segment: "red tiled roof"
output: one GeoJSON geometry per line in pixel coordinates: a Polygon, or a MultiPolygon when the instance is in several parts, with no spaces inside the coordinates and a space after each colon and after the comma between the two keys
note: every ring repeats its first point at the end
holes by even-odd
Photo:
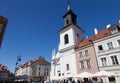
{"type": "Polygon", "coordinates": [[[94,40],[100,39],[105,37],[110,36],[110,29],[109,31],[106,27],[106,29],[100,31],[100,33],[99,31],[97,35],[95,35],[95,39],[94,40]]]}
{"type": "Polygon", "coordinates": [[[0,71],[6,70],[7,72],[8,70],[9,69],[5,66],[1,64],[0,65],[0,71]]]}
{"type": "MultiPolygon", "coordinates": [[[[32,60],[21,65],[19,66],[22,68],[26,67],[26,65],[27,67],[29,62],[33,64],[34,63],[38,62],[43,63],[49,63],[50,65],[50,63],[46,61],[43,57],[41,57],[37,59],[32,59],[32,60]]],[[[19,69],[19,68],[18,67],[18,69],[19,69]]]]}
{"type": "Polygon", "coordinates": [[[43,58],[41,57],[34,61],[35,62],[46,63],[50,63],[48,62],[43,58]]]}
{"type": "Polygon", "coordinates": [[[76,47],[79,48],[81,47],[89,44],[92,43],[93,39],[94,41],[94,36],[84,39],[81,43],[80,41],[80,44],[76,47]]]}
{"type": "MultiPolygon", "coordinates": [[[[85,39],[81,42],[80,43],[76,48],[81,48],[79,47],[85,46],[92,43],[92,41],[100,39],[105,37],[110,36],[110,30],[106,28],[106,29],[99,31],[98,34],[85,39]]],[[[117,28],[120,28],[120,24],[116,25],[119,27],[117,28]]]]}

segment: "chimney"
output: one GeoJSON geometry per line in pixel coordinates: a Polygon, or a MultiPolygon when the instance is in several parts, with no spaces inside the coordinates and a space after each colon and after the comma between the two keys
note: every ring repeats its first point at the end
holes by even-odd
{"type": "Polygon", "coordinates": [[[98,32],[97,28],[94,28],[94,32],[96,36],[98,33],[98,32]]]}
{"type": "Polygon", "coordinates": [[[85,37],[88,38],[88,36],[85,37]]]}
{"type": "Polygon", "coordinates": [[[107,24],[109,25],[106,25],[107,30],[111,25],[112,24],[107,24]]]}

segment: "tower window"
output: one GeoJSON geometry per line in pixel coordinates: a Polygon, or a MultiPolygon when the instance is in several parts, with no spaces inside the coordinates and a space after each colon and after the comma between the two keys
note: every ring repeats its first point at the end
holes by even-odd
{"type": "Polygon", "coordinates": [[[79,34],[77,34],[77,37],[79,37],[79,34]]]}
{"type": "Polygon", "coordinates": [[[68,18],[66,21],[66,24],[70,23],[69,22],[68,18]]]}
{"type": "Polygon", "coordinates": [[[67,33],[64,37],[65,44],[69,43],[69,40],[68,35],[67,33]]]}

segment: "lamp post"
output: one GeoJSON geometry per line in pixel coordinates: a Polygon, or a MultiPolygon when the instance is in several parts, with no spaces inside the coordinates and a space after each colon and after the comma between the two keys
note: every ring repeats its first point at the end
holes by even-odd
{"type": "Polygon", "coordinates": [[[0,16],[0,48],[2,43],[2,42],[5,32],[8,21],[7,18],[6,18],[2,16],[0,16]]]}
{"type": "Polygon", "coordinates": [[[17,56],[17,58],[15,66],[15,70],[14,75],[16,72],[16,71],[18,64],[21,60],[21,56],[17,56]]]}

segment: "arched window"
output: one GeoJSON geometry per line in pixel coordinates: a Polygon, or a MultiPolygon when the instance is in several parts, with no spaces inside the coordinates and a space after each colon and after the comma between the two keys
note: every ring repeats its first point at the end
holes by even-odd
{"type": "Polygon", "coordinates": [[[64,37],[65,44],[69,43],[69,40],[68,35],[67,33],[64,37]]]}
{"type": "Polygon", "coordinates": [[[67,18],[66,23],[67,24],[69,24],[69,20],[67,18]]]}

